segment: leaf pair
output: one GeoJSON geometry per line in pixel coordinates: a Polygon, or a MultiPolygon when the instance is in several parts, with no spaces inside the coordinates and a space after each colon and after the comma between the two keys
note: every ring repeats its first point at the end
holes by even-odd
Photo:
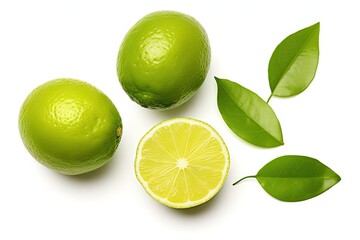
{"type": "Polygon", "coordinates": [[[253,144],[263,147],[276,147],[284,144],[281,127],[279,122],[272,108],[267,104],[272,96],[287,97],[298,94],[306,89],[314,78],[318,64],[319,54],[319,34],[320,24],[317,23],[309,27],[301,30],[285,38],[275,49],[270,59],[268,70],[269,83],[271,91],[271,95],[266,102],[253,92],[238,84],[229,80],[222,79],[215,77],[218,87],[218,96],[217,100],[219,110],[224,120],[231,130],[240,137],[253,144]]]}
{"type": "Polygon", "coordinates": [[[282,201],[293,202],[306,200],[317,196],[326,191],[339,182],[341,179],[339,175],[316,159],[304,156],[290,155],[286,155],[275,159],[271,161],[259,170],[255,176],[248,176],[241,179],[233,184],[234,185],[247,178],[253,177],[257,179],[257,180],[265,191],[275,198],[282,201]]]}

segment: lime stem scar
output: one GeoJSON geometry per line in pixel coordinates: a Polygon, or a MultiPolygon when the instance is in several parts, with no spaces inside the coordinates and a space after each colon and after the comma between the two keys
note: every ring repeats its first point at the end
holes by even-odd
{"type": "Polygon", "coordinates": [[[122,131],[121,127],[118,127],[116,131],[116,136],[119,137],[121,136],[122,132],[122,131]]]}

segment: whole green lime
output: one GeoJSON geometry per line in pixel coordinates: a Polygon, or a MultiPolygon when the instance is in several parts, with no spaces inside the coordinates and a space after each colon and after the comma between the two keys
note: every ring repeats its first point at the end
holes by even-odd
{"type": "Polygon", "coordinates": [[[168,109],[176,107],[190,99],[204,82],[209,68],[211,55],[209,40],[204,29],[197,20],[190,16],[185,14],[173,11],[158,11],[145,16],[136,23],[129,31],[126,35],[120,47],[117,62],[117,71],[119,80],[123,88],[132,100],[144,107],[155,109],[168,109]]]}
{"type": "Polygon", "coordinates": [[[96,169],[107,163],[118,147],[122,133],[122,123],[121,118],[116,108],[110,99],[102,92],[93,86],[83,81],[72,79],[56,79],[51,81],[47,82],[33,90],[28,96],[22,105],[19,116],[19,128],[21,137],[25,146],[33,157],[44,165],[60,173],[68,175],[76,175],[88,172],[96,169]]]}

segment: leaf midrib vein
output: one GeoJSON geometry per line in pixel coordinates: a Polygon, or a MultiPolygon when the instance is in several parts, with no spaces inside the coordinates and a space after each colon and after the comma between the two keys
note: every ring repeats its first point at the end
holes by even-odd
{"type": "MultiPolygon", "coordinates": [[[[262,129],[269,135],[278,142],[282,144],[283,144],[283,142],[279,140],[265,129],[256,121],[245,111],[243,107],[237,104],[237,103],[224,87],[222,87],[223,89],[236,106],[238,106],[246,115],[248,117],[258,126],[262,129]]],[[[262,100],[260,97],[259,98],[262,100]]]]}
{"type": "Polygon", "coordinates": [[[329,179],[336,178],[336,176],[312,176],[306,177],[308,176],[300,177],[279,177],[263,176],[256,176],[256,178],[263,178],[280,179],[313,179],[317,178],[322,179],[329,179]]]}

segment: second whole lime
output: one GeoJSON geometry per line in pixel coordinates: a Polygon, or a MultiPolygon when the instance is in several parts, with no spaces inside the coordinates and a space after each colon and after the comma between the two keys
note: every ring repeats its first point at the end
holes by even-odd
{"type": "Polygon", "coordinates": [[[155,109],[170,109],[178,106],[190,99],[197,91],[205,80],[210,64],[211,55],[210,46],[207,34],[203,27],[197,20],[190,16],[179,12],[171,11],[159,11],[148,14],[137,22],[127,33],[120,47],[117,62],[117,71],[119,80],[123,88],[132,100],[144,107],[155,109]]]}
{"type": "Polygon", "coordinates": [[[67,175],[76,175],[88,172],[99,168],[107,163],[116,151],[122,135],[122,120],[115,106],[109,98],[102,92],[95,87],[83,81],[65,78],[67,79],[57,79],[49,81],[41,85],[32,91],[25,100],[21,108],[19,116],[19,128],[21,137],[26,148],[35,159],[44,165],[60,173],[67,175]]]}

